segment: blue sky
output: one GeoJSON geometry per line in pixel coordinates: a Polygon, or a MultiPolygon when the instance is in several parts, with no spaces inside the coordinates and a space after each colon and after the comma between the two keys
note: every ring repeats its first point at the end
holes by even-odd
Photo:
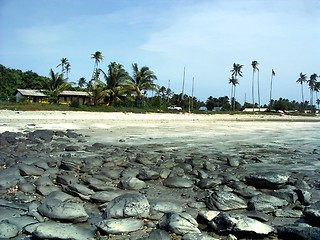
{"type": "MultiPolygon", "coordinates": [[[[191,94],[193,76],[195,81],[194,95],[203,102],[210,96],[216,97],[230,95],[231,87],[228,83],[233,63],[243,64],[243,75],[236,90],[236,97],[242,104],[245,98],[251,103],[252,60],[259,61],[260,77],[260,84],[262,103],[268,103],[272,68],[276,73],[273,86],[273,98],[283,97],[292,100],[301,100],[300,84],[295,83],[301,71],[309,76],[313,73],[320,75],[320,1],[316,0],[93,0],[0,0],[0,63],[7,67],[20,69],[24,71],[31,70],[41,75],[48,76],[50,68],[59,71],[56,67],[64,56],[71,64],[70,80],[76,82],[81,76],[90,79],[94,63],[90,55],[96,51],[101,51],[105,59],[99,66],[105,70],[111,61],[120,62],[130,74],[131,65],[136,62],[139,67],[148,66],[158,77],[157,85],[167,87],[170,79],[170,89],[179,94],[182,90],[183,69],[186,68],[185,93],[191,94]]],[[[305,99],[310,95],[306,85],[305,90],[305,99]]],[[[257,100],[257,89],[255,89],[255,100],[257,100]]]]}

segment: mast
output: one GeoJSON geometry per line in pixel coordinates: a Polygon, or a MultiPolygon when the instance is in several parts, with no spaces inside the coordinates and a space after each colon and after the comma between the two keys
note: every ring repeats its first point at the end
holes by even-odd
{"type": "Polygon", "coordinates": [[[183,78],[182,91],[181,101],[182,100],[183,100],[184,93],[185,79],[185,68],[184,66],[183,78]]]}

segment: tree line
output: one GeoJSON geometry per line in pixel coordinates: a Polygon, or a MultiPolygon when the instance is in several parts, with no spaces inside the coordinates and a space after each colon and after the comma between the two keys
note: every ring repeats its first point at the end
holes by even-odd
{"type": "MultiPolygon", "coordinates": [[[[263,107],[267,107],[270,112],[271,109],[278,110],[298,110],[303,111],[307,109],[311,110],[315,110],[314,99],[314,95],[316,95],[316,101],[317,107],[319,110],[320,100],[318,97],[318,93],[320,89],[320,82],[316,80],[319,76],[315,73],[311,74],[309,78],[307,78],[307,75],[301,72],[299,78],[295,81],[301,84],[301,88],[302,100],[299,104],[295,101],[289,102],[289,100],[280,98],[279,100],[272,100],[272,92],[273,78],[275,77],[275,73],[274,69],[271,69],[270,92],[269,105],[263,107]],[[303,86],[306,82],[308,85],[310,92],[310,101],[305,101],[304,97],[303,86]]],[[[251,107],[255,112],[255,108],[259,108],[259,112],[262,106],[260,100],[260,86],[259,73],[260,71],[258,67],[259,63],[255,60],[251,62],[252,70],[252,88],[251,92],[252,98],[252,103],[245,102],[244,107],[251,107]],[[258,103],[255,102],[255,78],[257,75],[257,87],[258,103]]],[[[240,109],[240,105],[236,101],[236,87],[239,83],[238,76],[242,77],[242,71],[243,65],[241,64],[234,63],[232,68],[230,72],[232,73],[229,79],[229,84],[231,84],[231,90],[230,101],[231,107],[233,111],[240,109]]]]}
{"type": "Polygon", "coordinates": [[[112,106],[151,106],[158,107],[172,105],[178,105],[185,109],[193,110],[197,109],[201,106],[206,106],[209,111],[218,106],[222,110],[235,111],[251,107],[254,112],[256,108],[265,107],[269,109],[282,110],[297,110],[314,109],[314,92],[316,95],[316,103],[319,109],[320,101],[317,94],[320,88],[320,82],[317,81],[318,75],[314,73],[308,79],[306,74],[300,73],[299,79],[295,81],[301,84],[302,102],[290,101],[287,99],[272,100],[272,82],[276,72],[272,68],[270,83],[270,101],[268,105],[262,106],[260,100],[260,86],[258,62],[252,60],[252,103],[245,102],[242,106],[236,99],[236,86],[239,85],[239,77],[242,77],[242,71],[243,65],[235,63],[230,71],[232,76],[228,79],[231,86],[231,91],[230,98],[226,96],[217,98],[210,96],[205,103],[200,101],[195,97],[181,93],[176,95],[169,87],[160,86],[156,84],[157,77],[153,71],[146,66],[139,67],[137,63],[132,64],[131,74],[128,73],[120,63],[111,62],[105,70],[100,67],[100,63],[105,59],[99,50],[90,55],[94,62],[91,79],[88,80],[82,77],[76,82],[69,82],[69,76],[71,69],[71,65],[67,58],[62,58],[56,68],[56,72],[51,68],[48,78],[41,76],[31,71],[24,72],[0,65],[0,100],[14,100],[15,91],[19,88],[32,89],[41,89],[48,97],[51,102],[58,102],[60,93],[65,90],[86,91],[90,97],[90,105],[95,105],[106,104],[112,106]],[[304,100],[303,84],[308,84],[310,91],[310,102],[304,100]],[[257,84],[258,102],[255,101],[255,84],[257,84]]]}

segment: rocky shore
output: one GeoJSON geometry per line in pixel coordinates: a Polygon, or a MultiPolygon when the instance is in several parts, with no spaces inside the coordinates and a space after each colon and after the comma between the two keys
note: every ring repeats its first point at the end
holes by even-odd
{"type": "MultiPolygon", "coordinates": [[[[147,133],[143,141],[137,142],[141,137],[130,131],[119,133],[115,130],[97,129],[76,130],[38,129],[29,123],[29,127],[22,131],[3,131],[0,136],[0,239],[165,239],[203,240],[217,239],[320,239],[320,142],[316,143],[317,135],[313,135],[312,140],[313,145],[301,148],[303,141],[284,144],[275,136],[266,144],[248,144],[237,139],[237,145],[227,151],[219,145],[227,143],[222,135],[215,138],[215,142],[199,133],[200,138],[196,142],[191,135],[176,135],[175,143],[166,135],[174,134],[171,124],[164,127],[167,131],[162,138],[155,134],[151,139],[147,133]]],[[[147,126],[138,131],[149,131],[156,126],[147,126]]]]}

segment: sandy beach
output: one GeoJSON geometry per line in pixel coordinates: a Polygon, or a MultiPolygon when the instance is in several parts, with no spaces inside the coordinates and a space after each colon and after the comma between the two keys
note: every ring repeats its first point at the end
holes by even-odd
{"type": "MultiPolygon", "coordinates": [[[[85,221],[90,230],[85,233],[91,236],[96,231],[115,234],[112,239],[126,239],[126,234],[120,235],[122,224],[128,229],[129,239],[153,239],[152,232],[159,228],[168,231],[171,235],[168,239],[196,239],[186,237],[188,232],[213,236],[205,239],[225,239],[224,232],[214,228],[210,223],[219,224],[219,218],[227,215],[207,220],[208,227],[199,226],[195,219],[200,223],[199,215],[224,212],[228,208],[228,214],[239,213],[245,222],[258,220],[265,222],[262,233],[258,232],[247,236],[251,239],[267,234],[277,234],[283,238],[290,231],[298,228],[298,233],[311,227],[293,225],[305,221],[303,213],[307,214],[308,206],[320,201],[319,181],[320,165],[320,118],[282,115],[231,115],[225,114],[207,115],[180,113],[165,114],[159,113],[136,114],[129,113],[56,112],[52,111],[30,112],[1,110],[0,115],[0,134],[3,147],[0,183],[0,189],[5,193],[0,200],[0,216],[2,210],[1,206],[10,206],[12,199],[18,203],[22,201],[34,203],[35,197],[38,208],[42,215],[48,214],[45,205],[48,200],[52,201],[51,191],[62,191],[77,197],[76,203],[80,199],[85,208],[84,213],[77,221],[85,221]],[[101,211],[97,209],[97,198],[107,207],[105,211],[112,215],[108,209],[113,203],[110,197],[119,192],[131,194],[133,189],[139,198],[150,203],[150,213],[144,215],[150,223],[140,221],[141,216],[133,216],[134,220],[122,216],[120,221],[111,217],[109,221],[118,226],[111,230],[105,224],[101,211]],[[167,226],[171,220],[165,219],[175,213],[177,218],[188,219],[188,230],[182,231],[167,226]],[[159,212],[157,205],[167,203],[165,210],[159,212]],[[133,229],[132,221],[137,221],[140,230],[133,229]],[[11,174],[19,168],[22,175],[11,174]],[[259,201],[257,196],[264,196],[259,201]],[[268,203],[262,202],[270,198],[268,203]]],[[[318,234],[319,228],[314,228],[313,232],[306,235],[305,239],[318,234]]],[[[246,235],[246,229],[230,233],[241,236],[246,235]]],[[[43,226],[46,231],[51,228],[40,221],[37,226],[43,226]]],[[[250,225],[255,232],[255,224],[262,224],[254,222],[250,225]]],[[[78,223],[73,223],[73,227],[78,227],[78,223]]],[[[36,230],[33,235],[38,236],[36,230]]]]}

